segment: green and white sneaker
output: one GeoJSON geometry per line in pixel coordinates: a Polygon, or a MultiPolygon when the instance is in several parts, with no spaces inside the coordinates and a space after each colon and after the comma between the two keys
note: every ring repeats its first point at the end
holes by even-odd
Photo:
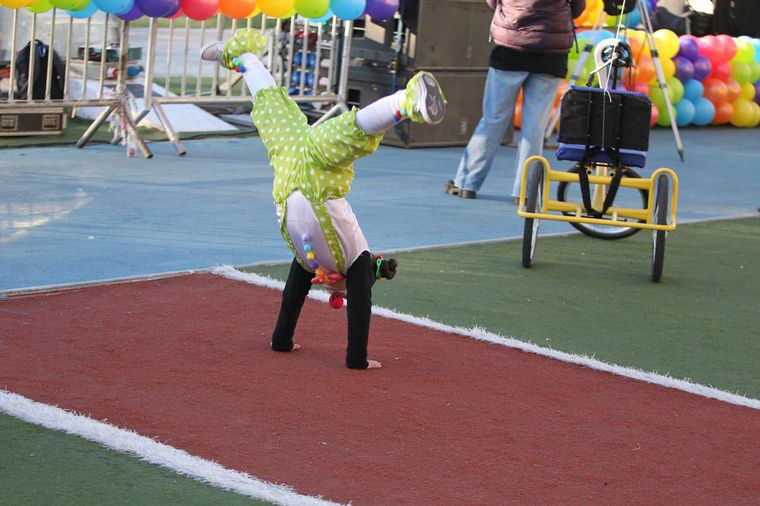
{"type": "Polygon", "coordinates": [[[232,62],[241,55],[245,53],[250,53],[257,55],[264,49],[267,43],[267,38],[259,30],[251,29],[242,29],[237,31],[226,43],[216,41],[207,44],[202,47],[200,52],[202,60],[211,61],[219,61],[221,66],[227,69],[233,69],[237,66],[232,62]]]}
{"type": "Polygon", "coordinates": [[[421,71],[414,75],[409,81],[406,87],[405,98],[401,104],[401,113],[413,121],[420,123],[424,122],[428,124],[435,125],[441,122],[445,116],[446,100],[442,90],[439,84],[433,75],[429,72],[421,71]]]}

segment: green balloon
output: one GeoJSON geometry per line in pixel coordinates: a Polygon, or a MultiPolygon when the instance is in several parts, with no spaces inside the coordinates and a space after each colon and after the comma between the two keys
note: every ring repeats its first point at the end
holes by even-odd
{"type": "Polygon", "coordinates": [[[32,13],[39,14],[47,12],[53,8],[53,6],[49,0],[38,0],[29,6],[26,9],[32,13]]]}
{"type": "Polygon", "coordinates": [[[50,3],[55,7],[60,9],[77,11],[83,9],[88,6],[91,0],[49,0],[50,3]]]}

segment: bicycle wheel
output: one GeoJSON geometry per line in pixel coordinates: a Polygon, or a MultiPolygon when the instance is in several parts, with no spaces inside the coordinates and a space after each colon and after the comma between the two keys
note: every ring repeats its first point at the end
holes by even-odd
{"type": "MultiPolygon", "coordinates": [[[[533,218],[525,218],[522,249],[522,265],[526,268],[530,268],[534,257],[540,220],[533,218]]],[[[544,174],[544,170],[532,170],[528,177],[528,181],[527,185],[525,211],[532,213],[539,209],[542,196],[543,180],[544,174]]]]}
{"type": "MultiPolygon", "coordinates": [[[[634,227],[603,225],[570,222],[573,227],[585,234],[595,238],[610,240],[621,239],[632,235],[642,230],[634,227]]],[[[615,199],[615,207],[640,208],[646,209],[648,202],[648,191],[643,189],[636,189],[620,187],[615,199]]],[[[583,202],[580,183],[570,183],[562,181],[557,186],[557,200],[565,202],[583,202]]],[[[623,177],[634,178],[640,178],[639,174],[629,167],[623,167],[623,177]]],[[[577,173],[580,169],[576,165],[567,172],[577,173]]],[[[641,220],[617,218],[621,221],[643,222],[641,220]]],[[[570,212],[564,212],[565,215],[575,215],[570,212]]]]}
{"type": "MultiPolygon", "coordinates": [[[[665,174],[661,174],[657,177],[656,184],[656,192],[654,212],[655,223],[659,225],[663,225],[667,224],[668,212],[668,189],[669,183],[668,178],[665,174]]],[[[653,243],[651,273],[653,282],[659,282],[662,276],[664,261],[665,244],[667,232],[663,230],[653,230],[653,243]]]]}

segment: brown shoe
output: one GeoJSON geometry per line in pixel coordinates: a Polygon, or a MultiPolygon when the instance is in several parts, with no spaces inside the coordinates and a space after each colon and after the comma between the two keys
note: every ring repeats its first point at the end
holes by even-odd
{"type": "Polygon", "coordinates": [[[453,180],[449,180],[445,186],[444,189],[444,193],[455,196],[459,196],[461,191],[461,188],[456,185],[453,180]]]}
{"type": "Polygon", "coordinates": [[[460,192],[460,196],[461,198],[470,199],[476,199],[476,191],[474,190],[461,189],[460,192]]]}

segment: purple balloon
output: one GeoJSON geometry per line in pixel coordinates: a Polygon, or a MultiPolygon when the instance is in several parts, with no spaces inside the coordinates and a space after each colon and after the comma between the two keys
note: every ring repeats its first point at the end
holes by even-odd
{"type": "Polygon", "coordinates": [[[138,7],[136,2],[133,7],[129,12],[122,14],[116,15],[121,19],[125,21],[133,21],[143,16],[142,11],[138,7]]]}
{"type": "Polygon", "coordinates": [[[712,70],[712,65],[709,59],[704,56],[700,55],[693,63],[694,70],[693,77],[695,79],[702,81],[709,76],[712,70]]]}
{"type": "Polygon", "coordinates": [[[679,50],[677,56],[682,56],[693,62],[700,56],[699,51],[698,39],[691,35],[682,35],[679,39],[679,50]]]}
{"type": "Polygon", "coordinates": [[[367,0],[366,14],[369,15],[372,19],[379,20],[386,20],[392,18],[399,8],[399,0],[367,0]]]}
{"type": "Polygon", "coordinates": [[[180,5],[180,0],[135,0],[135,3],[146,16],[153,17],[165,17],[176,13],[180,5]]]}
{"type": "Polygon", "coordinates": [[[694,65],[690,60],[685,57],[681,56],[676,56],[673,60],[676,70],[676,77],[683,83],[687,82],[693,78],[695,70],[694,65]]]}
{"type": "Polygon", "coordinates": [[[760,80],[759,80],[755,82],[755,94],[754,101],[760,105],[760,80]]]}

